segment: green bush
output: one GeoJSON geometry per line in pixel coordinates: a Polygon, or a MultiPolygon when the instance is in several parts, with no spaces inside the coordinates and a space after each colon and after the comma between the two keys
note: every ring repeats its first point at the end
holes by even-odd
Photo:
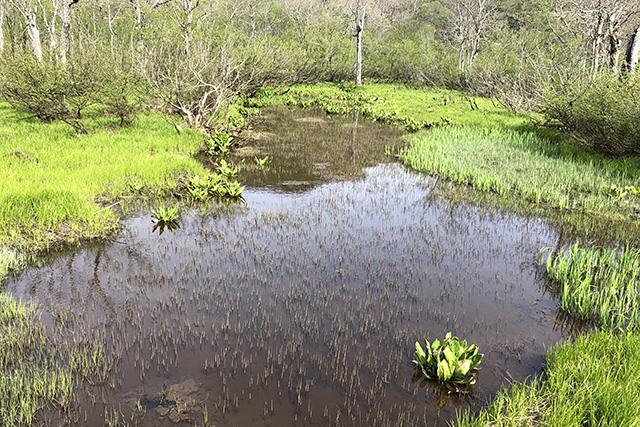
{"type": "Polygon", "coordinates": [[[614,155],[640,155],[640,79],[636,76],[630,75],[620,77],[608,74],[602,74],[591,81],[556,87],[549,91],[542,103],[543,110],[550,118],[560,121],[579,142],[596,151],[614,155]]]}
{"type": "Polygon", "coordinates": [[[14,107],[25,110],[41,120],[47,122],[59,120],[69,125],[79,132],[84,133],[89,132],[83,119],[90,113],[100,113],[118,118],[123,126],[131,123],[142,105],[139,77],[131,67],[100,54],[71,56],[67,63],[62,63],[56,56],[48,56],[39,61],[31,53],[17,52],[12,55],[6,54],[0,61],[0,96],[14,107]]]}

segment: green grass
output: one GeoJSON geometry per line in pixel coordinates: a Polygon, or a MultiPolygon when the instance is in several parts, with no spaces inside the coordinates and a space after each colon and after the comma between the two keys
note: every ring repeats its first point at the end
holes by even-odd
{"type": "Polygon", "coordinates": [[[437,174],[451,181],[472,186],[483,191],[493,192],[505,197],[515,196],[532,204],[567,211],[574,211],[617,219],[636,217],[640,207],[640,196],[627,194],[622,196],[611,187],[635,186],[640,170],[637,160],[617,160],[589,154],[561,143],[550,143],[536,134],[505,129],[483,129],[467,127],[441,127],[415,137],[408,148],[399,153],[401,160],[414,169],[432,174],[437,174]]]}
{"type": "Polygon", "coordinates": [[[176,190],[179,175],[190,173],[203,174],[205,169],[192,156],[202,145],[202,138],[196,131],[186,130],[179,134],[156,113],[142,113],[130,128],[99,130],[89,135],[77,136],[64,124],[56,122],[44,124],[34,119],[18,120],[19,113],[6,104],[0,104],[0,169],[7,172],[0,175],[0,246],[10,247],[24,253],[35,253],[62,244],[75,243],[83,239],[106,236],[118,227],[118,214],[111,208],[103,209],[116,201],[121,201],[120,207],[128,201],[145,196],[166,196],[176,190]]]}
{"type": "Polygon", "coordinates": [[[418,89],[396,84],[369,84],[359,87],[346,84],[325,83],[314,85],[296,85],[285,88],[266,88],[259,92],[257,96],[246,103],[252,107],[271,105],[319,106],[329,113],[349,113],[356,107],[365,116],[379,121],[404,125],[410,130],[418,130],[410,126],[414,123],[440,124],[443,118],[449,119],[453,125],[485,127],[503,127],[513,129],[532,129],[529,118],[524,115],[515,114],[489,99],[471,96],[458,91],[425,87],[418,89]]]}
{"type": "Polygon", "coordinates": [[[460,427],[516,427],[544,426],[553,427],[597,427],[640,426],[640,375],[640,336],[630,332],[618,336],[605,332],[596,332],[576,338],[575,342],[558,344],[547,352],[547,366],[542,377],[525,384],[518,384],[501,392],[491,404],[476,416],[463,413],[453,425],[460,427]]]}
{"type": "Polygon", "coordinates": [[[594,322],[607,329],[628,329],[639,330],[640,323],[640,252],[627,247],[621,250],[613,250],[601,247],[581,248],[576,244],[571,247],[569,251],[561,253],[554,257],[550,252],[545,262],[547,273],[553,282],[559,295],[561,308],[577,318],[594,322]]]}

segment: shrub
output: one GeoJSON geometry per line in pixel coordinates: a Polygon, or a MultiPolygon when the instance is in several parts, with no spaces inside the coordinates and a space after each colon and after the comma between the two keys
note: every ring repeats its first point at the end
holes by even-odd
{"type": "Polygon", "coordinates": [[[54,56],[48,56],[39,61],[32,54],[18,52],[13,55],[5,55],[0,61],[0,96],[15,107],[26,110],[42,121],[60,120],[82,133],[89,132],[82,120],[89,110],[96,111],[98,106],[105,107],[100,110],[105,114],[118,117],[121,125],[128,125],[132,122],[142,104],[142,96],[138,88],[140,84],[139,78],[132,68],[99,54],[71,56],[67,63],[62,63],[54,56]]]}
{"type": "Polygon", "coordinates": [[[549,91],[543,101],[542,109],[550,118],[559,120],[573,135],[580,143],[596,151],[614,155],[640,155],[640,79],[636,76],[631,75],[619,77],[608,74],[603,74],[589,82],[580,82],[564,87],[556,87],[549,91]]]}

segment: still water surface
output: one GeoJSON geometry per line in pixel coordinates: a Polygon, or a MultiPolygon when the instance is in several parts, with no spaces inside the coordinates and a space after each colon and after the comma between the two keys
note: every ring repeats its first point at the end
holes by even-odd
{"type": "Polygon", "coordinates": [[[556,302],[546,293],[535,264],[540,248],[558,244],[559,234],[542,220],[467,204],[453,203],[437,195],[438,179],[411,172],[384,154],[385,145],[401,145],[399,130],[352,118],[328,117],[318,111],[266,110],[244,143],[245,166],[240,179],[248,184],[242,204],[201,206],[184,210],[178,231],[155,232],[148,212],[126,219],[116,241],[94,245],[56,257],[44,266],[29,270],[8,284],[8,289],[21,299],[34,298],[43,308],[48,324],[103,343],[113,367],[105,384],[82,386],[74,424],[92,426],[119,418],[130,425],[151,426],[198,425],[236,426],[333,426],[442,425],[455,418],[457,408],[478,411],[507,381],[521,381],[542,371],[545,349],[570,335],[570,327],[560,321],[556,302]],[[417,338],[442,339],[447,331],[478,345],[484,357],[473,395],[461,397],[413,383],[412,349],[417,338]],[[266,169],[254,166],[253,157],[271,157],[266,169]]]}

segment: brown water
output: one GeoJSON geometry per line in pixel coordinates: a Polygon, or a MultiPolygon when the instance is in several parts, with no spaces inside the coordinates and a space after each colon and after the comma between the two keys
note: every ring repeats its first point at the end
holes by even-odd
{"type": "Polygon", "coordinates": [[[244,150],[244,204],[197,207],[183,211],[179,229],[158,234],[147,213],[127,219],[118,239],[58,256],[42,267],[30,269],[6,287],[22,300],[33,298],[43,307],[45,321],[56,330],[104,343],[112,369],[103,385],[84,384],[79,391],[79,407],[74,409],[73,425],[93,426],[124,419],[128,425],[152,426],[203,425],[230,426],[338,426],[446,425],[458,408],[478,411],[507,381],[521,381],[542,371],[545,349],[571,334],[537,274],[535,263],[540,248],[555,245],[563,237],[541,220],[449,201],[436,196],[437,180],[407,170],[384,155],[384,145],[400,145],[398,129],[314,112],[282,109],[264,112],[244,150]],[[442,339],[447,331],[476,344],[485,355],[471,396],[448,395],[440,389],[412,384],[414,342],[422,337],[442,339]],[[265,169],[252,166],[253,156],[273,158],[265,169]]]}

